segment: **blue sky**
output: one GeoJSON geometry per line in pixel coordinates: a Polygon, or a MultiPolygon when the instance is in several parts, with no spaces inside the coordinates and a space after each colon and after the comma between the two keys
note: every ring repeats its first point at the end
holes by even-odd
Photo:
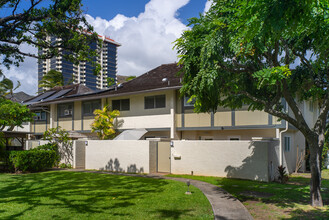
{"type": "MultiPolygon", "coordinates": [[[[82,0],[83,10],[88,14],[94,17],[98,16],[103,18],[109,20],[113,19],[117,14],[122,14],[128,17],[137,16],[145,10],[145,5],[151,0],[82,0]]],[[[189,3],[178,10],[178,17],[184,24],[188,24],[188,18],[197,16],[204,11],[205,4],[207,0],[190,0],[189,3]]]]}
{"type": "MultiPolygon", "coordinates": [[[[117,61],[118,65],[117,74],[122,75],[133,75],[138,76],[162,64],[170,63],[178,61],[176,52],[173,48],[173,43],[187,28],[188,18],[197,16],[205,11],[211,5],[207,0],[82,0],[84,10],[86,14],[87,21],[94,26],[95,31],[100,34],[111,38],[123,45],[118,48],[118,54],[117,61]]],[[[17,91],[23,91],[32,95],[36,94],[37,90],[37,60],[32,58],[26,58],[24,63],[18,67],[12,67],[8,70],[4,71],[5,75],[15,82],[19,80],[22,85],[17,91]]],[[[23,45],[22,50],[36,52],[36,49],[23,45]]]]}

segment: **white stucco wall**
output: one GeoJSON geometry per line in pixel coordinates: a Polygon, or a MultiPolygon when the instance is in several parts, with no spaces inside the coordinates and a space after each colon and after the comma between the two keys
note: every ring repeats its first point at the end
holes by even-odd
{"type": "Polygon", "coordinates": [[[116,140],[118,141],[110,140],[106,141],[88,140],[86,148],[86,169],[107,170],[120,172],[145,173],[149,173],[149,141],[127,141],[129,140],[122,141],[116,140]]]}
{"type": "Polygon", "coordinates": [[[247,179],[263,181],[268,181],[268,147],[270,142],[264,141],[183,141],[174,141],[174,147],[171,148],[172,157],[171,164],[171,173],[178,174],[191,174],[192,170],[194,175],[216,176],[247,179]],[[180,155],[181,159],[177,159],[180,155]]]}

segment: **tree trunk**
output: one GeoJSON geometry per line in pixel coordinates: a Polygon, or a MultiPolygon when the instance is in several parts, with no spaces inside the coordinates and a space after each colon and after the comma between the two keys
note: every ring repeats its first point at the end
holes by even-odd
{"type": "Polygon", "coordinates": [[[314,207],[322,207],[323,205],[321,194],[321,171],[320,166],[321,148],[319,145],[318,141],[309,141],[310,149],[310,159],[311,179],[310,187],[311,205],[314,207]]]}

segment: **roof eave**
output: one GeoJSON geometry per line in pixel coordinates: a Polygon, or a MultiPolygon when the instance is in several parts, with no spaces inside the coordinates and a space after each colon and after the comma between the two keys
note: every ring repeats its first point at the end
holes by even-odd
{"type": "Polygon", "coordinates": [[[82,101],[98,99],[104,98],[115,97],[123,96],[140,94],[145,93],[158,92],[156,91],[174,90],[179,89],[183,86],[179,85],[181,86],[166,87],[139,91],[122,93],[114,94],[99,95],[97,96],[86,97],[80,96],[83,98],[78,98],[78,97],[63,99],[51,102],[46,102],[44,103],[42,102],[31,105],[31,107],[33,107],[45,105],[56,104],[61,103],[65,103],[77,101],[82,101]]]}

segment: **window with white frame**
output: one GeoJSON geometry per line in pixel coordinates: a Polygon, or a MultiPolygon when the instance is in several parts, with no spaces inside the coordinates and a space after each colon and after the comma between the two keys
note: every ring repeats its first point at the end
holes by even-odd
{"type": "Polygon", "coordinates": [[[289,152],[291,148],[291,137],[287,136],[286,136],[284,138],[284,150],[287,152],[289,152]]]}

